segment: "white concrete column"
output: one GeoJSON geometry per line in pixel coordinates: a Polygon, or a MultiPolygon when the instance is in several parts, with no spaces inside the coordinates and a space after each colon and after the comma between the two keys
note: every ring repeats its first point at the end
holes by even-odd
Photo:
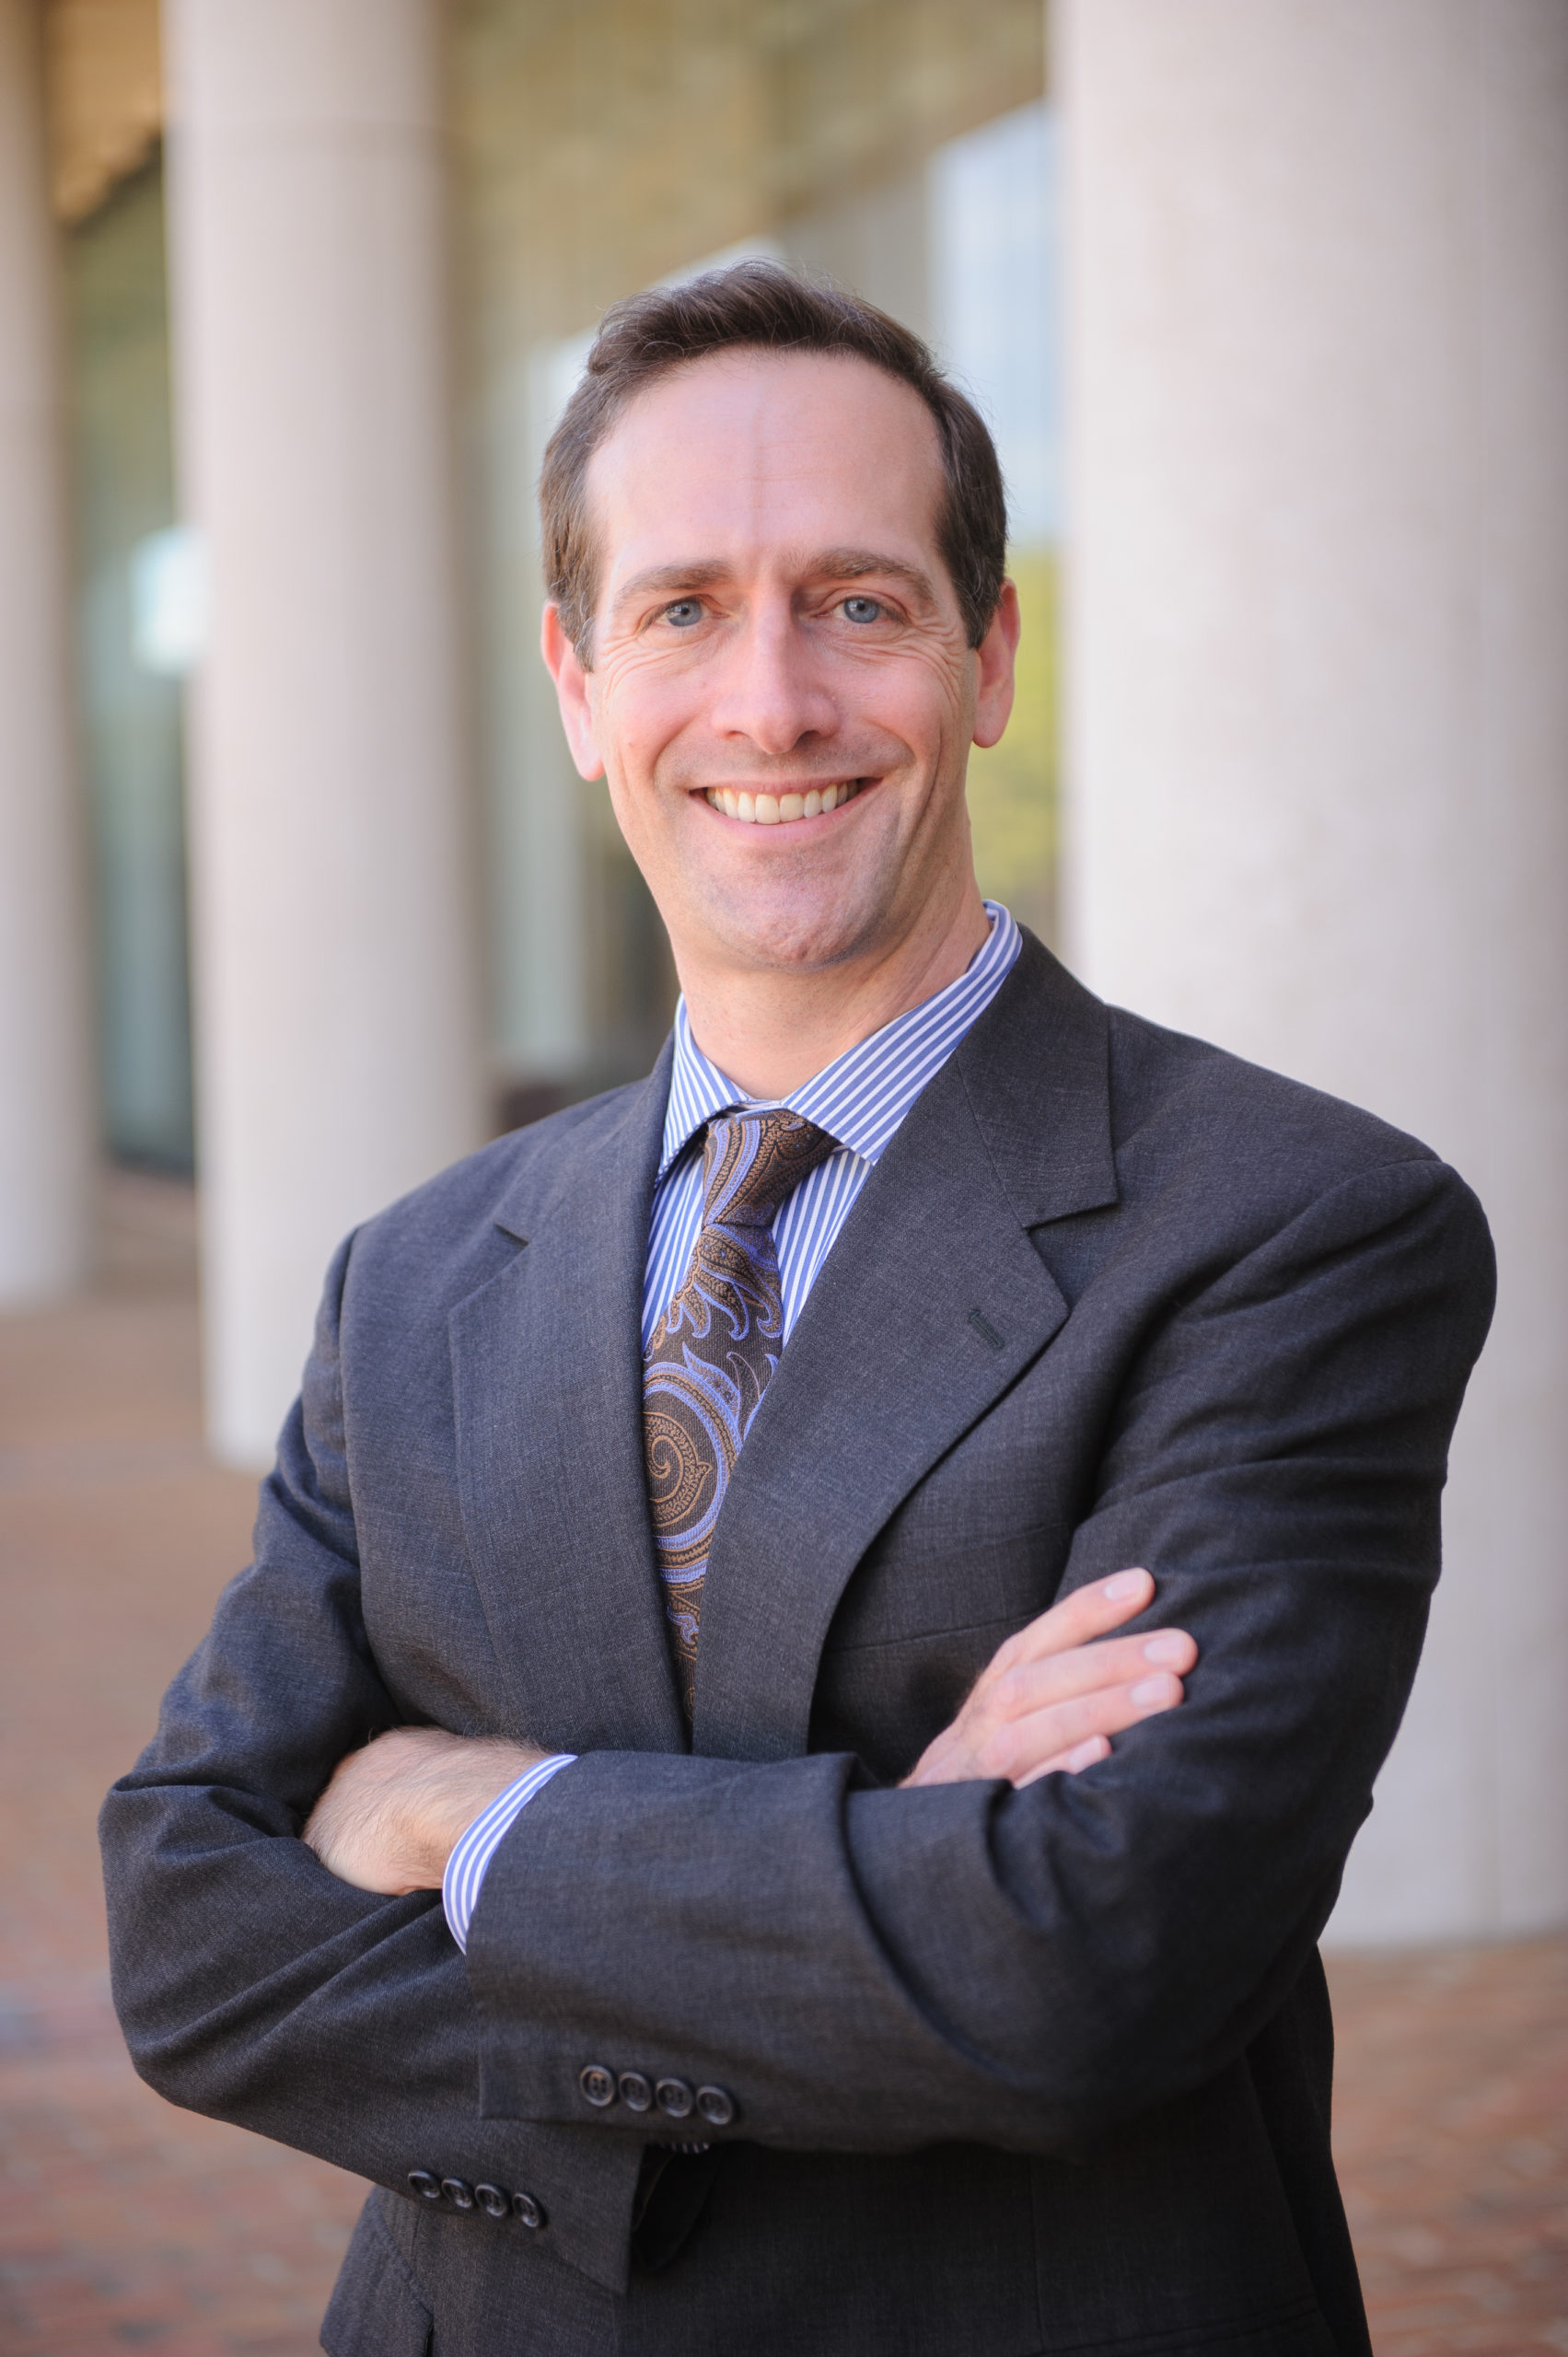
{"type": "Polygon", "coordinates": [[[94,1142],[87,1004],[88,950],[78,832],[79,810],[68,684],[70,542],[64,477],[63,389],[55,299],[56,234],[48,205],[38,0],[0,0],[0,1306],[41,1297],[77,1283],[86,1273],[89,1249],[94,1142]]]}
{"type": "Polygon", "coordinates": [[[1365,1104],[1427,1139],[1475,1184],[1493,1221],[1502,1271],[1498,1321],[1460,1425],[1446,1509],[1447,1563],[1413,1705],[1353,1860],[1334,1936],[1356,1942],[1525,1932],[1568,1917],[1568,7],[1551,0],[1063,0],[1055,27],[1067,125],[1071,571],[1068,914],[1078,969],[1109,996],[1365,1104]]]}
{"type": "Polygon", "coordinates": [[[193,939],[209,1428],[218,1453],[238,1462],[264,1457],[297,1381],[324,1264],[344,1230],[473,1144],[482,1133],[474,905],[463,737],[445,273],[440,0],[167,0],[177,441],[184,505],[206,547],[211,632],[193,694],[191,734],[193,939]]]}

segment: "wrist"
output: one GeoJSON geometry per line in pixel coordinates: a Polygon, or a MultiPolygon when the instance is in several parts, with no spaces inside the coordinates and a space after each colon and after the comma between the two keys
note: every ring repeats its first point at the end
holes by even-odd
{"type": "Polygon", "coordinates": [[[421,1860],[425,1887],[440,1888],[451,1853],[469,1829],[497,1798],[546,1755],[535,1747],[519,1745],[503,1739],[451,1737],[450,1749],[434,1762],[430,1788],[420,1798],[411,1833],[421,1860]]]}

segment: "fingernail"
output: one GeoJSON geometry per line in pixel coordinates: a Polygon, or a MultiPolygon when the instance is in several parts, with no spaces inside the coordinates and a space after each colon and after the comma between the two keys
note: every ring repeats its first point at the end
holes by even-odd
{"type": "Polygon", "coordinates": [[[1143,1649],[1146,1659],[1155,1663],[1174,1665],[1183,1658],[1185,1651],[1184,1640],[1178,1631],[1166,1631],[1156,1635],[1146,1642],[1143,1649]]]}
{"type": "Polygon", "coordinates": [[[1160,1703],[1169,1700],[1169,1682],[1165,1677],[1158,1677],[1142,1680],[1131,1688],[1131,1701],[1139,1706],[1160,1703]]]}
{"type": "Polygon", "coordinates": [[[1070,1753],[1067,1764],[1071,1772],[1076,1773],[1109,1755],[1109,1747],[1103,1737],[1092,1737],[1085,1740],[1070,1753]]]}
{"type": "Polygon", "coordinates": [[[1147,1577],[1146,1573],[1137,1568],[1120,1573],[1104,1583],[1102,1593],[1108,1600],[1121,1601],[1140,1593],[1147,1577]]]}

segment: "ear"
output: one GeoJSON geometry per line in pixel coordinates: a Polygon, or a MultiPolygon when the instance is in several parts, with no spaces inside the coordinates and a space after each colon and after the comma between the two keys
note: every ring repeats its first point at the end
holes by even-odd
{"type": "Polygon", "coordinates": [[[1020,616],[1016,585],[1005,579],[996,609],[986,634],[974,653],[977,668],[977,696],[972,741],[983,749],[1000,740],[1012,709],[1015,691],[1015,658],[1020,633],[1020,616]]]}
{"type": "Polygon", "coordinates": [[[563,725],[575,767],[584,780],[594,780],[604,773],[604,761],[598,747],[587,670],[563,628],[556,604],[548,601],[543,610],[540,637],[541,655],[555,687],[563,725]]]}

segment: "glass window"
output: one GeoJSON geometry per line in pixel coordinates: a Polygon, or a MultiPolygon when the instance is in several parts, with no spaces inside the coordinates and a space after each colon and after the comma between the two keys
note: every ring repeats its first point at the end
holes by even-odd
{"type": "Polygon", "coordinates": [[[77,668],[96,897],[101,1097],[107,1146],[121,1158],[183,1170],[192,1163],[192,1127],[184,833],[180,676],[192,652],[199,596],[189,541],[174,528],[162,172],[157,161],[121,184],[90,217],[69,232],[66,249],[76,522],[77,668]]]}

